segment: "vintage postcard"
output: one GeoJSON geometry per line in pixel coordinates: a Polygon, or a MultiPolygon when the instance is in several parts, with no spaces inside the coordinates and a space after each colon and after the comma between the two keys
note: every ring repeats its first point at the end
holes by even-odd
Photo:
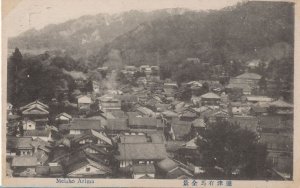
{"type": "Polygon", "coordinates": [[[299,1],[194,0],[2,0],[2,184],[6,187],[188,187],[195,188],[226,187],[271,187],[294,188],[299,187],[299,117],[299,85],[297,81],[299,69],[296,62],[300,60],[299,49],[299,1]]]}

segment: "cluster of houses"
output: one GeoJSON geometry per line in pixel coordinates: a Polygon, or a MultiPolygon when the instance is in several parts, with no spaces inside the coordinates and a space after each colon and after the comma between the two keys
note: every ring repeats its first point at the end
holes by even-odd
{"type": "MultiPolygon", "coordinates": [[[[201,132],[218,119],[225,119],[257,134],[259,141],[267,145],[268,153],[268,160],[271,164],[271,172],[282,179],[288,179],[292,176],[293,142],[293,105],[280,98],[276,99],[265,96],[253,95],[252,90],[258,87],[258,81],[262,76],[252,73],[246,73],[230,79],[228,86],[221,85],[218,81],[208,80],[197,80],[179,85],[171,80],[161,81],[152,75],[137,79],[137,86],[121,85],[113,90],[106,90],[103,95],[94,98],[89,94],[80,94],[77,98],[77,105],[78,111],[83,110],[90,111],[92,105],[96,105],[99,109],[94,113],[88,115],[80,114],[69,114],[65,112],[55,115],[54,121],[49,121],[49,106],[37,100],[15,110],[12,105],[8,104],[6,159],[7,157],[7,175],[13,176],[42,177],[88,177],[111,178],[159,178],[182,179],[200,177],[204,171],[197,162],[201,154],[196,143],[197,139],[201,139],[201,132]],[[190,101],[181,101],[176,97],[182,86],[191,88],[192,96],[190,101]],[[230,91],[235,88],[242,89],[242,96],[238,99],[230,99],[230,91]],[[198,91],[205,85],[210,86],[207,92],[197,96],[198,91]]],[[[156,66],[141,66],[139,69],[147,73],[159,70],[156,66]]],[[[138,68],[131,66],[127,66],[122,72],[126,74],[133,74],[138,68]]],[[[99,94],[99,86],[93,91],[99,94]]]]}

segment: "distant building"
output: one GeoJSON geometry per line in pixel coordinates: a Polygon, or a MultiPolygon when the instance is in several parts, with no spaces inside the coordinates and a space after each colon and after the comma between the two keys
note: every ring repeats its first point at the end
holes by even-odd
{"type": "Polygon", "coordinates": [[[249,113],[249,111],[251,108],[251,106],[249,104],[240,102],[231,102],[229,106],[231,107],[231,111],[233,115],[240,115],[244,114],[244,115],[249,113]]]}
{"type": "Polygon", "coordinates": [[[30,120],[35,122],[36,124],[36,129],[45,129],[46,125],[48,122],[49,110],[48,112],[49,107],[46,105],[37,100],[22,107],[20,109],[22,112],[22,116],[25,121],[30,120]]]}
{"type": "Polygon", "coordinates": [[[79,110],[84,109],[89,110],[90,108],[91,103],[92,105],[92,101],[91,97],[84,95],[83,96],[79,96],[77,99],[77,106],[79,110]]]}
{"type": "Polygon", "coordinates": [[[260,80],[262,76],[259,75],[255,73],[250,73],[246,72],[246,73],[240,75],[236,77],[230,79],[229,84],[225,87],[228,89],[239,88],[243,90],[243,94],[246,95],[251,95],[253,89],[257,89],[258,87],[258,83],[260,80]]]}
{"type": "Polygon", "coordinates": [[[111,96],[105,95],[103,96],[98,98],[99,102],[99,109],[100,109],[105,112],[108,112],[117,110],[121,110],[121,101],[117,98],[111,96]]]}
{"type": "Polygon", "coordinates": [[[73,135],[82,134],[92,129],[96,131],[103,131],[105,127],[101,126],[101,121],[98,119],[77,118],[73,118],[70,124],[63,124],[59,125],[59,131],[65,130],[70,133],[69,134],[73,135]]]}
{"type": "Polygon", "coordinates": [[[36,166],[40,165],[38,162],[37,158],[34,156],[17,156],[13,158],[11,166],[12,166],[13,171],[13,175],[15,176],[28,177],[32,177],[36,175],[36,174],[35,170],[36,166]]]}
{"type": "Polygon", "coordinates": [[[59,114],[58,114],[55,118],[56,123],[61,124],[66,124],[70,123],[71,119],[72,121],[72,116],[66,113],[61,113],[59,114]]]}
{"type": "Polygon", "coordinates": [[[201,95],[201,105],[204,106],[210,106],[214,108],[218,108],[221,100],[220,96],[214,93],[210,92],[208,93],[207,93],[203,95],[201,95]]]}
{"type": "Polygon", "coordinates": [[[154,179],[155,177],[155,168],[153,164],[134,164],[132,168],[132,178],[135,179],[154,179]]]}
{"type": "Polygon", "coordinates": [[[246,67],[247,67],[252,70],[258,67],[260,67],[258,66],[262,63],[261,60],[257,59],[253,59],[255,60],[251,60],[247,62],[246,63],[246,67]]]}
{"type": "Polygon", "coordinates": [[[119,161],[120,167],[121,168],[127,167],[136,164],[153,164],[162,160],[166,158],[167,154],[166,149],[164,144],[144,143],[135,143],[131,144],[127,143],[121,144],[123,143],[119,143],[118,145],[118,149],[119,153],[115,156],[118,161],[119,161]]]}

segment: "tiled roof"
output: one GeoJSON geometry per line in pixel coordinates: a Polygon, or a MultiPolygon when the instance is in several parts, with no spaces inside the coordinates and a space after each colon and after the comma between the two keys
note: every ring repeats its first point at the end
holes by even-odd
{"type": "Polygon", "coordinates": [[[8,137],[7,140],[7,148],[16,148],[31,149],[33,148],[31,144],[32,142],[32,138],[20,137],[8,137]]]}
{"type": "Polygon", "coordinates": [[[116,156],[117,159],[122,160],[156,160],[163,159],[167,157],[166,149],[164,144],[143,143],[142,143],[138,143],[134,144],[118,144],[118,149],[120,153],[120,155],[116,156]]]}
{"type": "Polygon", "coordinates": [[[70,126],[66,129],[84,130],[92,129],[97,130],[101,130],[105,129],[101,126],[101,121],[98,119],[88,119],[84,118],[84,119],[79,118],[75,118],[70,122],[70,126]]]}
{"type": "Polygon", "coordinates": [[[72,119],[72,116],[66,113],[61,113],[57,115],[56,118],[61,117],[59,116],[64,116],[68,118],[68,119],[72,119]]]}
{"type": "Polygon", "coordinates": [[[165,139],[163,134],[157,133],[152,134],[150,135],[151,139],[151,142],[154,143],[164,143],[165,139]]]}
{"type": "Polygon", "coordinates": [[[42,114],[46,115],[50,113],[45,109],[35,104],[28,108],[23,111],[22,110],[22,114],[42,114]]]}
{"type": "Polygon", "coordinates": [[[124,131],[129,130],[127,123],[127,119],[108,119],[107,122],[107,126],[105,127],[109,130],[113,130],[124,131]]]}
{"type": "Polygon", "coordinates": [[[16,156],[13,158],[12,165],[14,167],[24,167],[37,166],[38,164],[37,158],[34,156],[16,156]]]}
{"type": "Polygon", "coordinates": [[[43,137],[47,137],[49,136],[51,131],[49,130],[28,130],[24,131],[24,137],[36,137],[34,136],[43,137]]]}
{"type": "Polygon", "coordinates": [[[112,141],[105,135],[101,132],[98,132],[92,129],[90,130],[89,130],[83,134],[75,135],[75,137],[71,140],[74,142],[78,142],[83,139],[88,137],[92,137],[91,136],[103,141],[110,145],[112,145],[112,141]]]}
{"type": "Polygon", "coordinates": [[[120,138],[121,143],[128,143],[126,144],[135,143],[147,143],[147,137],[144,135],[121,135],[120,138]]]}
{"type": "Polygon", "coordinates": [[[167,172],[179,166],[178,163],[169,158],[167,158],[163,160],[158,163],[157,166],[164,171],[167,172]]]}
{"type": "Polygon", "coordinates": [[[155,174],[155,168],[153,164],[137,164],[132,166],[133,172],[135,174],[155,174]]]}
{"type": "Polygon", "coordinates": [[[160,126],[161,123],[160,120],[154,119],[156,118],[142,117],[130,117],[129,120],[129,126],[135,125],[138,126],[156,127],[160,126]]]}
{"type": "Polygon", "coordinates": [[[41,107],[45,109],[48,109],[49,107],[49,106],[43,103],[38,100],[35,101],[30,103],[22,107],[19,108],[22,110],[23,110],[33,107],[31,106],[39,105],[37,106],[41,107]]]}

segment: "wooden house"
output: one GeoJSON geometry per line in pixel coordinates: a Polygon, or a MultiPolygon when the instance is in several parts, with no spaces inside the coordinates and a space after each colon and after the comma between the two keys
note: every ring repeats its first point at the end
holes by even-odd
{"type": "Polygon", "coordinates": [[[207,93],[203,95],[201,95],[201,105],[204,106],[209,106],[214,108],[218,108],[221,100],[220,96],[214,93],[210,92],[208,93],[207,93]]]}
{"type": "Polygon", "coordinates": [[[36,175],[35,169],[39,164],[37,158],[34,156],[15,156],[12,161],[12,164],[11,164],[13,171],[13,175],[15,176],[28,177],[32,177],[36,175]]]}
{"type": "Polygon", "coordinates": [[[89,110],[90,108],[91,103],[92,105],[92,101],[91,97],[85,95],[81,96],[78,96],[77,99],[77,106],[80,111],[81,109],[84,110],[84,109],[89,110]]]}
{"type": "Polygon", "coordinates": [[[38,129],[44,129],[46,126],[48,122],[49,110],[48,112],[49,107],[39,101],[35,101],[31,103],[20,108],[20,109],[22,112],[22,116],[25,121],[30,120],[34,121],[36,123],[35,128],[38,129]]]}
{"type": "Polygon", "coordinates": [[[150,143],[119,143],[118,146],[118,154],[114,157],[119,161],[120,167],[121,168],[122,168],[130,166],[137,164],[153,164],[157,162],[162,160],[167,157],[166,149],[164,144],[150,143]]]}
{"type": "Polygon", "coordinates": [[[66,113],[62,113],[58,114],[55,118],[56,123],[59,124],[67,124],[71,122],[72,118],[72,116],[66,113]]]}
{"type": "Polygon", "coordinates": [[[155,177],[155,168],[153,164],[135,164],[134,166],[133,164],[132,171],[132,178],[135,179],[154,179],[155,177]]]}

